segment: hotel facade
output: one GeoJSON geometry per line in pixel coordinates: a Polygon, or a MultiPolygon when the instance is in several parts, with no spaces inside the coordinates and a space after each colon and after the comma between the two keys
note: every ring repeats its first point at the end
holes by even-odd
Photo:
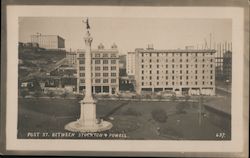
{"type": "MultiPolygon", "coordinates": [[[[119,56],[117,46],[113,44],[110,49],[104,49],[104,45],[100,44],[97,49],[95,49],[91,50],[92,60],[92,90],[93,94],[100,93],[117,94],[119,91],[119,56]]],[[[85,51],[83,50],[78,50],[77,55],[78,55],[77,66],[77,92],[80,93],[84,91],[85,89],[85,51]]]]}
{"type": "Polygon", "coordinates": [[[164,91],[173,92],[177,95],[215,95],[215,50],[202,50],[186,49],[182,50],[178,49],[174,50],[156,50],[152,48],[145,49],[136,49],[134,53],[135,57],[134,64],[135,62],[135,71],[136,91],[139,95],[145,92],[155,92],[164,91]]]}

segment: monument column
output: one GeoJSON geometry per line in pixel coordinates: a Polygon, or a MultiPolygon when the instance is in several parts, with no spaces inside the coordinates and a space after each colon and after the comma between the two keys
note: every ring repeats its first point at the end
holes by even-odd
{"type": "Polygon", "coordinates": [[[85,95],[84,99],[80,101],[80,118],[77,120],[66,125],[65,124],[65,129],[69,131],[76,132],[93,132],[104,131],[109,129],[112,128],[112,124],[109,122],[101,120],[102,121],[97,121],[96,116],[96,105],[94,100],[92,96],[92,77],[91,66],[92,68],[91,59],[91,44],[93,40],[91,36],[89,31],[90,27],[87,18],[86,25],[87,31],[84,39],[86,48],[85,51],[85,95]]]}

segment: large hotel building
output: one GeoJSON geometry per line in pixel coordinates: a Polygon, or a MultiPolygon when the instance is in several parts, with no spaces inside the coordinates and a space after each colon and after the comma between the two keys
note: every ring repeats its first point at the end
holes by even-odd
{"type": "Polygon", "coordinates": [[[215,95],[215,50],[200,50],[190,49],[160,50],[156,50],[151,47],[147,49],[136,49],[134,53],[135,57],[135,70],[136,92],[140,94],[147,91],[151,92],[168,91],[181,95],[187,94],[192,95],[197,95],[201,94],[206,95],[215,95]]]}
{"type": "MultiPolygon", "coordinates": [[[[111,49],[104,49],[104,45],[100,44],[97,49],[95,49],[91,50],[92,60],[92,91],[94,94],[97,93],[103,93],[114,94],[118,93],[119,89],[119,56],[117,47],[114,43],[111,47],[111,49]]],[[[85,87],[85,52],[80,50],[79,50],[77,54],[78,55],[77,66],[77,91],[78,93],[84,91],[85,87]]]]}

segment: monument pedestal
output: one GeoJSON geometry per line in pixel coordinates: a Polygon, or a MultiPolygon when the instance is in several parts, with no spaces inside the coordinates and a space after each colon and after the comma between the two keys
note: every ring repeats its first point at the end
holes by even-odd
{"type": "Polygon", "coordinates": [[[112,128],[112,124],[109,122],[101,120],[99,122],[96,118],[96,106],[94,101],[92,102],[90,102],[80,101],[81,107],[81,111],[80,115],[81,115],[79,119],[66,125],[65,124],[65,129],[69,131],[76,132],[99,132],[111,129],[112,128]]]}

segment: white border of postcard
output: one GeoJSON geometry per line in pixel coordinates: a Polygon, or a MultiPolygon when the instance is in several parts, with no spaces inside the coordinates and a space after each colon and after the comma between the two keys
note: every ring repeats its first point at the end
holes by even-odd
{"type": "Polygon", "coordinates": [[[7,150],[23,150],[30,151],[34,150],[49,151],[127,151],[131,152],[135,151],[152,152],[243,152],[243,74],[244,32],[244,12],[243,8],[231,7],[119,7],[97,6],[27,6],[23,6],[7,6],[7,95],[6,144],[7,150]],[[42,139],[17,139],[18,93],[17,87],[18,63],[18,51],[17,47],[18,39],[18,17],[125,17],[178,18],[227,19],[232,19],[232,41],[233,47],[232,74],[232,120],[231,141],[187,141],[165,140],[81,140],[83,139],[76,140],[52,139],[54,140],[42,139]]]}

